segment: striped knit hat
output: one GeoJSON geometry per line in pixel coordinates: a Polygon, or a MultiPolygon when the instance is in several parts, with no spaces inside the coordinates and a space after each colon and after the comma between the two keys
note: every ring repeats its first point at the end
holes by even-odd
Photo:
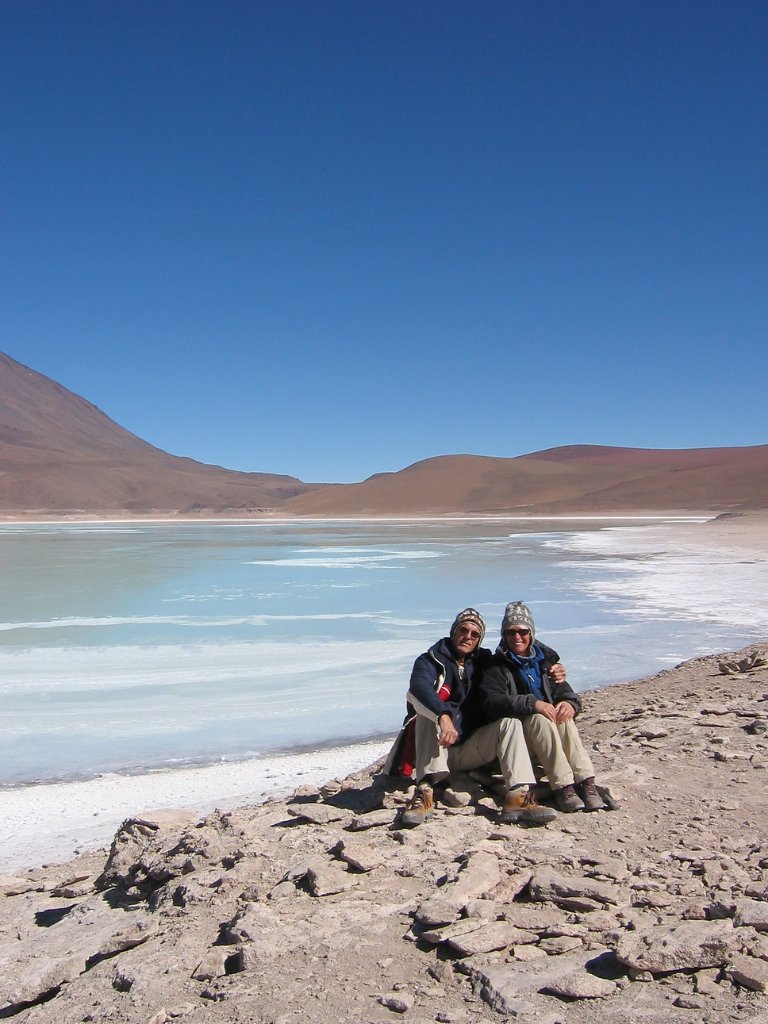
{"type": "Polygon", "coordinates": [[[478,641],[478,646],[482,643],[485,635],[486,627],[485,623],[479,612],[472,608],[467,608],[458,613],[450,629],[450,637],[453,638],[459,627],[469,622],[477,626],[480,632],[480,637],[478,641]]]}
{"type": "Polygon", "coordinates": [[[522,602],[510,602],[506,607],[501,627],[501,632],[502,638],[507,630],[514,627],[526,628],[530,630],[532,644],[535,638],[535,629],[532,615],[528,607],[522,602]]]}

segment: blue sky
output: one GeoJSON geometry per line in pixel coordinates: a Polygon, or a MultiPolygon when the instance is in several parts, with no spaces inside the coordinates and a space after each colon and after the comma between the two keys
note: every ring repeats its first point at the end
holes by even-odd
{"type": "Polygon", "coordinates": [[[165,450],[242,470],[289,473],[308,481],[354,481],[438,454],[467,453],[508,456],[574,442],[665,448],[758,444],[768,442],[766,327],[768,320],[768,6],[764,2],[457,0],[204,0],[0,0],[0,281],[0,349],[92,401],[122,425],[165,450]]]}

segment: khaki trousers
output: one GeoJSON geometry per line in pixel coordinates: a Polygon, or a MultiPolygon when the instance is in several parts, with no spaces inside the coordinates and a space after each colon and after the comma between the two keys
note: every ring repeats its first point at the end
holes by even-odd
{"type": "Polygon", "coordinates": [[[567,785],[581,782],[596,775],[591,760],[580,738],[576,725],[573,720],[556,724],[541,714],[535,714],[522,719],[523,731],[534,762],[540,764],[545,770],[551,789],[555,790],[567,785]]]}
{"type": "Polygon", "coordinates": [[[447,748],[438,746],[439,727],[436,722],[422,715],[416,717],[415,737],[416,757],[416,780],[420,781],[425,775],[467,771],[487,765],[498,758],[501,771],[508,789],[520,785],[531,785],[536,781],[527,748],[522,725],[519,719],[505,718],[478,728],[460,745],[447,748]]]}

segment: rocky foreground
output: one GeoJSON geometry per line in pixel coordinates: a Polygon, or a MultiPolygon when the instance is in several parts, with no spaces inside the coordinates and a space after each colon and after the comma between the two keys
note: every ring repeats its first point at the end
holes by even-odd
{"type": "Polygon", "coordinates": [[[756,646],[727,658],[698,658],[645,680],[587,694],[581,727],[614,810],[563,816],[543,829],[499,826],[490,781],[466,777],[456,785],[458,807],[442,808],[419,829],[403,830],[397,820],[408,791],[369,771],[293,797],[198,820],[180,813],[124,822],[108,855],[104,851],[0,881],[0,1015],[30,1024],[103,1021],[164,1022],[365,1022],[406,1021],[640,1024],[657,1021],[765,1024],[768,1019],[768,646],[756,646]]]}

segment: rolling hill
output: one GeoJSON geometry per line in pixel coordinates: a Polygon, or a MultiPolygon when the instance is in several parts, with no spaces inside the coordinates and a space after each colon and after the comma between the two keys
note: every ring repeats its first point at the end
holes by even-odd
{"type": "Polygon", "coordinates": [[[99,409],[52,380],[0,353],[0,512],[10,516],[55,514],[114,515],[210,515],[249,516],[273,512],[296,516],[472,514],[578,514],[686,511],[711,512],[768,509],[768,445],[736,448],[658,450],[585,445],[566,446],[510,458],[449,454],[418,462],[398,472],[378,474],[356,484],[307,484],[291,476],[237,472],[168,454],[122,428],[99,409]]]}

